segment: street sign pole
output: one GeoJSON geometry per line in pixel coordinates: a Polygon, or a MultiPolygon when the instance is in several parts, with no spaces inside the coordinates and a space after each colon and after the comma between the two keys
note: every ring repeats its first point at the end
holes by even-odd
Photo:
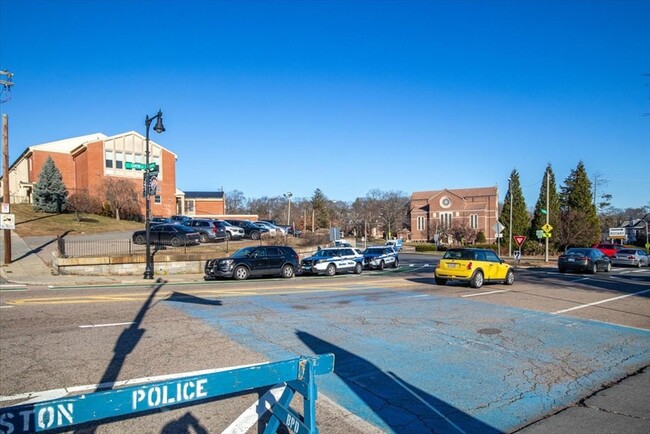
{"type": "MultiPolygon", "coordinates": [[[[549,212],[550,214],[549,205],[549,172],[547,168],[546,175],[546,188],[547,192],[546,199],[546,223],[548,226],[549,222],[549,212]]],[[[549,239],[547,236],[545,239],[545,262],[548,263],[549,261],[549,239]]]]}

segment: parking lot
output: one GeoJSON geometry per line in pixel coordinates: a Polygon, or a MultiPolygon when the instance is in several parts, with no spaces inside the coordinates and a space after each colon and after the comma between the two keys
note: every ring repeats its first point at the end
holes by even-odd
{"type": "MultiPolygon", "coordinates": [[[[162,287],[145,318],[158,324],[156,311],[164,308],[168,328],[146,327],[147,340],[132,348],[122,367],[126,379],[217,366],[229,366],[256,360],[282,360],[296,355],[332,352],[337,356],[335,374],[318,378],[321,395],[351,415],[386,432],[511,432],[578,402],[598,390],[650,365],[650,269],[615,268],[611,273],[559,275],[552,267],[518,269],[514,286],[488,285],[476,290],[456,283],[438,287],[432,280],[433,258],[419,255],[403,255],[398,270],[375,271],[334,277],[305,276],[292,279],[255,279],[244,282],[220,281],[162,287]],[[201,352],[201,341],[215,340],[205,333],[214,334],[224,350],[235,344],[240,350],[223,354],[217,346],[201,352]],[[156,347],[167,350],[162,366],[146,365],[156,347]],[[193,323],[202,325],[198,336],[178,332],[193,323]],[[190,352],[172,348],[169,342],[182,342],[190,352]]],[[[2,305],[13,306],[2,314],[9,329],[13,317],[33,314],[37,317],[56,311],[56,320],[49,321],[44,339],[57,329],[70,334],[66,354],[53,358],[53,347],[40,345],[38,337],[24,349],[58,372],[54,379],[21,379],[19,388],[14,380],[22,368],[3,358],[3,395],[88,383],[98,369],[111,361],[101,356],[91,362],[95,369],[87,373],[74,362],[75,358],[89,359],[80,342],[82,331],[73,332],[69,327],[77,322],[118,324],[131,316],[123,312],[139,307],[151,294],[144,287],[53,290],[3,294],[2,305]],[[63,385],[57,378],[67,378],[63,385]]],[[[340,417],[326,413],[321,422],[328,427],[348,427],[340,417]]],[[[107,331],[95,330],[99,345],[113,348],[107,331]]],[[[45,325],[34,324],[32,334],[39,337],[45,325]]],[[[237,418],[237,408],[223,418],[237,418]]],[[[12,338],[2,342],[11,346],[12,338]]]]}

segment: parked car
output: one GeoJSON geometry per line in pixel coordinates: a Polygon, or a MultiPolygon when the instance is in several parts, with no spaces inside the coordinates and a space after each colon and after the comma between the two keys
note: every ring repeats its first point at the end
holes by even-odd
{"type": "Polygon", "coordinates": [[[597,243],[592,246],[592,247],[597,249],[604,253],[606,256],[610,257],[610,258],[614,256],[615,253],[623,247],[622,245],[611,243],[597,243]]]}
{"type": "Polygon", "coordinates": [[[237,280],[244,280],[251,276],[279,275],[285,278],[292,278],[299,267],[299,259],[297,254],[293,248],[286,246],[249,246],[236,251],[233,255],[227,258],[212,259],[207,261],[205,267],[205,275],[206,279],[215,278],[233,278],[237,280]]]}
{"type": "Polygon", "coordinates": [[[390,246],[394,248],[394,250],[398,252],[402,250],[403,244],[403,240],[401,239],[395,239],[391,240],[387,240],[385,244],[386,246],[390,246]]]}
{"type": "Polygon", "coordinates": [[[183,224],[183,223],[192,219],[193,218],[188,216],[182,215],[174,215],[169,219],[171,219],[171,223],[176,224],[183,224]]]}
{"type": "Polygon", "coordinates": [[[349,242],[345,240],[341,239],[334,241],[334,246],[337,247],[353,247],[353,245],[349,242]]]}
{"type": "MultiPolygon", "coordinates": [[[[160,224],[156,225],[150,226],[150,244],[161,244],[170,245],[176,247],[183,245],[190,245],[199,244],[200,240],[200,234],[196,231],[186,226],[174,224],[160,224]]],[[[146,244],[146,230],[137,230],[132,235],[132,239],[135,244],[146,244]]]]}
{"type": "Polygon", "coordinates": [[[435,281],[437,285],[444,285],[450,280],[455,280],[469,282],[470,286],[474,288],[480,288],[485,282],[499,282],[508,285],[512,285],[515,280],[515,276],[514,271],[511,266],[498,257],[494,251],[486,249],[458,248],[454,248],[446,251],[436,268],[434,272],[435,281]]]}
{"type": "Polygon", "coordinates": [[[237,226],[231,224],[226,221],[222,220],[214,220],[223,224],[225,228],[226,232],[226,240],[239,240],[244,238],[245,234],[244,229],[237,226]]]}
{"type": "Polygon", "coordinates": [[[558,257],[558,269],[561,274],[567,271],[585,271],[594,274],[600,271],[610,272],[611,268],[611,260],[607,255],[597,248],[570,248],[558,257]]]}
{"type": "Polygon", "coordinates": [[[183,223],[183,225],[191,228],[199,232],[200,236],[200,242],[202,243],[222,241],[226,241],[226,230],[225,225],[210,219],[206,219],[194,218],[183,223]]]}
{"type": "Polygon", "coordinates": [[[333,276],[338,273],[351,271],[359,275],[363,269],[363,255],[356,250],[351,248],[340,247],[333,247],[331,248],[322,248],[309,257],[305,258],[301,261],[301,272],[311,274],[325,274],[329,276],[333,276]]]}
{"type": "Polygon", "coordinates": [[[650,258],[643,249],[630,249],[624,248],[617,251],[611,259],[612,265],[629,265],[637,267],[650,266],[650,258]]]}
{"type": "Polygon", "coordinates": [[[238,220],[232,220],[228,219],[224,221],[244,229],[245,237],[254,240],[258,240],[264,235],[269,233],[269,229],[256,225],[250,221],[238,220]]]}
{"type": "Polygon", "coordinates": [[[154,217],[150,219],[150,222],[153,226],[153,224],[172,223],[174,222],[170,219],[172,218],[158,217],[154,217]]]}
{"type": "Polygon", "coordinates": [[[283,230],[272,224],[264,221],[257,221],[252,223],[258,227],[267,229],[270,236],[274,237],[280,235],[284,235],[283,230]]]}
{"type": "Polygon", "coordinates": [[[398,253],[390,246],[369,246],[363,252],[364,261],[363,262],[365,268],[383,270],[386,266],[390,266],[396,269],[399,265],[398,253]]]}

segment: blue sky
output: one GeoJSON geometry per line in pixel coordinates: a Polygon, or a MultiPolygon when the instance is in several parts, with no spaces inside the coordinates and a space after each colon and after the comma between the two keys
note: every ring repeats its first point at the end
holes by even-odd
{"type": "Polygon", "coordinates": [[[15,73],[11,100],[1,105],[10,120],[10,164],[28,146],[96,132],[112,135],[134,130],[144,135],[144,117],[163,110],[166,132],[151,138],[177,154],[177,186],[185,191],[240,190],[249,198],[274,197],[291,190],[295,198],[310,197],[318,187],[331,199],[351,201],[375,189],[406,192],[499,185],[502,201],[511,171],[517,168],[528,207],[535,206],[546,166],[550,161],[559,187],[581,159],[592,179],[596,176],[606,181],[598,190],[612,195],[615,208],[650,206],[650,115],[650,63],[650,1],[469,1],[365,2],[333,1],[291,2],[145,1],[0,1],[0,69],[15,73]]]}

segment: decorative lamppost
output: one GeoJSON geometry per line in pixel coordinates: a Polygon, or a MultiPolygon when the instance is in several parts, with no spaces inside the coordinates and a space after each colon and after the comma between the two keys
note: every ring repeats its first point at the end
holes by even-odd
{"type": "Polygon", "coordinates": [[[144,275],[144,279],[153,279],[153,262],[151,254],[150,239],[150,218],[151,210],[150,206],[151,184],[150,170],[149,131],[151,123],[155,118],[157,121],[154,129],[157,133],[161,133],[165,131],[162,118],[162,112],[159,110],[157,114],[150,118],[147,114],[145,122],[146,131],[145,166],[146,164],[144,175],[144,192],[146,207],[145,219],[146,237],[146,265],[144,275]]]}
{"type": "Polygon", "coordinates": [[[288,204],[287,221],[287,225],[291,225],[290,214],[291,205],[291,201],[292,193],[291,192],[287,192],[282,195],[288,199],[288,204]]]}

